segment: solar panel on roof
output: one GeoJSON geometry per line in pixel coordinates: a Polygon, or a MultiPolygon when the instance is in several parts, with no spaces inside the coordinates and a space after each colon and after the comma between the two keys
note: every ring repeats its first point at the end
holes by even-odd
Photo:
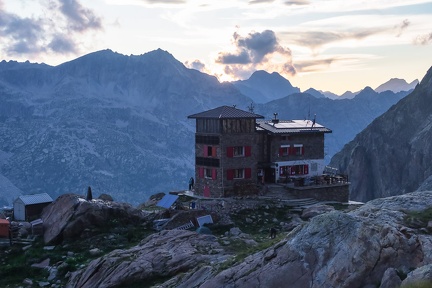
{"type": "Polygon", "coordinates": [[[179,197],[178,195],[174,195],[168,194],[169,195],[165,195],[157,204],[157,206],[162,207],[167,209],[171,207],[179,197]]]}

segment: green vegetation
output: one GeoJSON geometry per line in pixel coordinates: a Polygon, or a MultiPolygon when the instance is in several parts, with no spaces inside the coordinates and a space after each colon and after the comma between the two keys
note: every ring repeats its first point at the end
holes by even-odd
{"type": "Polygon", "coordinates": [[[412,228],[423,228],[427,227],[429,221],[432,221],[432,207],[429,208],[421,211],[412,211],[405,213],[407,214],[404,219],[404,221],[407,225],[408,226],[412,228]]]}
{"type": "Polygon", "coordinates": [[[0,255],[2,268],[0,270],[0,287],[16,287],[23,284],[22,282],[26,277],[34,281],[46,281],[49,273],[46,269],[36,268],[30,266],[50,258],[50,265],[56,264],[59,267],[57,277],[63,279],[68,272],[72,272],[83,267],[93,260],[115,249],[122,248],[126,249],[136,245],[143,239],[154,232],[149,227],[145,227],[141,225],[122,225],[113,220],[104,227],[92,229],[84,232],[81,238],[70,241],[65,241],[60,245],[56,246],[53,250],[44,250],[45,246],[41,238],[37,238],[34,242],[31,247],[24,251],[22,245],[16,244],[12,246],[0,247],[0,255]],[[94,248],[100,249],[101,253],[93,255],[89,251],[94,248]]]}

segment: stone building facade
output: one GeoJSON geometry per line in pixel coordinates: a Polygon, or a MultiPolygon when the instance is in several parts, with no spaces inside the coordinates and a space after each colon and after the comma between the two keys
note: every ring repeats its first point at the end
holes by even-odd
{"type": "Polygon", "coordinates": [[[196,119],[195,149],[195,194],[207,197],[223,197],[240,194],[246,186],[248,190],[255,189],[258,182],[276,182],[283,181],[290,177],[309,175],[324,171],[324,133],[330,133],[330,130],[312,121],[293,120],[289,121],[280,121],[276,119],[265,121],[263,116],[227,106],[222,106],[217,108],[188,116],[191,119],[196,119]]]}

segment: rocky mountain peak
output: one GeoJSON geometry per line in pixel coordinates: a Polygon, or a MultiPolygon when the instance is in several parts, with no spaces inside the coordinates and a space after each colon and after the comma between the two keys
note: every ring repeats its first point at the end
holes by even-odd
{"type": "Polygon", "coordinates": [[[407,83],[406,80],[397,78],[391,78],[390,80],[380,85],[376,88],[375,89],[376,92],[383,92],[389,90],[396,93],[402,91],[408,91],[414,89],[415,87],[419,82],[417,79],[411,82],[412,83],[407,83]]]}
{"type": "Polygon", "coordinates": [[[351,200],[365,201],[377,198],[401,194],[418,189],[432,174],[429,164],[432,160],[432,148],[430,144],[432,140],[432,71],[430,68],[426,75],[412,93],[407,96],[374,121],[364,130],[360,133],[338,153],[332,159],[330,165],[349,175],[351,180],[350,195],[351,200]]]}

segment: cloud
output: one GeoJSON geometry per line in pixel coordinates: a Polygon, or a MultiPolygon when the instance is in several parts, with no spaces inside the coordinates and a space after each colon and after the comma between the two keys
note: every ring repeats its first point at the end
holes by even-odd
{"type": "Polygon", "coordinates": [[[203,72],[205,71],[205,64],[203,63],[199,60],[195,60],[191,62],[187,61],[185,63],[186,66],[193,69],[203,72]]]}
{"type": "Polygon", "coordinates": [[[0,12],[0,35],[4,44],[9,39],[9,45],[2,45],[4,50],[8,53],[28,53],[35,49],[34,47],[38,47],[37,50],[39,51],[41,47],[39,47],[38,42],[42,36],[41,29],[42,31],[43,24],[40,19],[22,18],[12,14],[6,13],[3,9],[0,12]]]}
{"type": "Polygon", "coordinates": [[[225,73],[236,78],[243,78],[249,75],[256,70],[265,67],[263,66],[270,67],[275,70],[284,74],[294,75],[297,72],[292,64],[292,59],[291,50],[282,46],[273,31],[269,30],[266,30],[262,32],[251,32],[245,38],[236,32],[233,35],[233,43],[235,47],[235,52],[220,52],[215,62],[219,64],[225,65],[224,69],[225,73]],[[277,57],[282,58],[282,62],[274,60],[277,57]]]}
{"type": "Polygon", "coordinates": [[[69,37],[63,34],[54,35],[53,40],[49,43],[48,47],[53,51],[57,53],[62,53],[66,52],[67,53],[72,52],[76,52],[76,48],[75,45],[74,40],[69,37]]]}
{"type": "Polygon", "coordinates": [[[341,41],[345,40],[354,39],[360,40],[370,36],[384,32],[384,31],[388,29],[380,28],[371,28],[367,29],[364,29],[352,32],[353,31],[345,32],[323,32],[319,31],[289,32],[284,32],[283,35],[287,36],[290,42],[301,46],[305,46],[314,49],[333,42],[341,41]]]}
{"type": "Polygon", "coordinates": [[[85,8],[76,0],[59,0],[60,10],[66,18],[69,23],[70,28],[75,31],[81,32],[85,31],[89,29],[98,29],[102,28],[101,19],[94,14],[91,10],[85,8]]]}
{"type": "Polygon", "coordinates": [[[1,0],[0,1],[0,36],[2,40],[1,51],[9,56],[17,56],[29,58],[36,57],[42,53],[56,53],[60,54],[75,53],[79,50],[79,40],[82,35],[87,32],[102,29],[102,22],[100,18],[96,16],[94,12],[89,9],[84,8],[77,0],[54,0],[40,3],[36,1],[35,5],[42,5],[40,11],[44,12],[39,15],[33,13],[31,17],[23,17],[6,11],[1,0]]]}
{"type": "Polygon", "coordinates": [[[186,3],[186,0],[142,0],[145,2],[149,4],[182,4],[186,3]]]}
{"type": "Polygon", "coordinates": [[[266,3],[271,3],[275,1],[273,0],[253,0],[249,1],[249,4],[253,4],[266,3]]]}
{"type": "Polygon", "coordinates": [[[340,60],[342,60],[338,58],[328,58],[324,59],[318,59],[302,61],[298,61],[295,66],[298,72],[309,72],[322,71],[322,70],[327,68],[333,63],[340,60]]]}
{"type": "Polygon", "coordinates": [[[310,1],[306,0],[294,0],[290,1],[285,1],[284,4],[287,5],[291,6],[292,5],[309,5],[310,3],[310,1]]]}
{"type": "Polygon", "coordinates": [[[408,19],[404,19],[406,20],[403,20],[401,24],[395,26],[396,31],[397,29],[397,33],[396,37],[400,37],[405,29],[410,25],[410,23],[408,19]]]}
{"type": "Polygon", "coordinates": [[[431,33],[417,36],[414,40],[414,44],[417,45],[427,45],[432,44],[432,31],[431,33]]]}

